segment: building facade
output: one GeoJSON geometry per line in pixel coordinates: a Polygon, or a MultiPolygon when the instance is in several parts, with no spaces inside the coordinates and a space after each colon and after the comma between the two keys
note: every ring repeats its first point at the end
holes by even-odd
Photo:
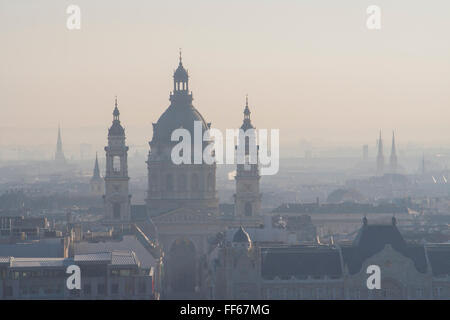
{"type": "Polygon", "coordinates": [[[406,242],[396,227],[396,222],[394,218],[391,224],[369,224],[366,219],[352,245],[260,245],[253,243],[244,229],[239,229],[231,243],[222,243],[214,252],[211,264],[211,276],[210,289],[211,299],[291,299],[295,300],[306,299],[417,299],[450,299],[450,245],[423,245],[406,242]],[[381,273],[381,289],[367,289],[367,268],[372,265],[379,265],[381,273]]]}

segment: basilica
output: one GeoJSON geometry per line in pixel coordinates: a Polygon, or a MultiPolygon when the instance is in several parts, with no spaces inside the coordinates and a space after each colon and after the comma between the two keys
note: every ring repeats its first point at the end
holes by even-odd
{"type": "MultiPolygon", "coordinates": [[[[234,213],[226,215],[219,214],[219,201],[216,189],[216,163],[208,164],[203,161],[178,164],[172,163],[171,152],[177,141],[171,141],[172,132],[179,128],[187,129],[194,138],[194,125],[196,121],[201,123],[202,136],[211,126],[194,106],[192,93],[189,89],[189,75],[183,64],[180,54],[179,64],[173,75],[173,90],[170,94],[170,105],[153,125],[153,134],[146,163],[148,172],[148,187],[146,201],[146,216],[152,226],[149,238],[156,239],[164,268],[161,291],[166,298],[205,298],[208,294],[208,254],[217,243],[217,236],[232,228],[236,229],[240,226],[255,227],[261,225],[261,196],[259,188],[260,177],[258,163],[237,165],[235,178],[236,186],[234,213]]],[[[112,124],[108,132],[108,144],[105,148],[106,162],[103,223],[123,230],[133,224],[131,213],[131,202],[132,196],[129,192],[129,181],[127,161],[128,146],[126,144],[125,130],[120,121],[120,112],[116,97],[112,124]]],[[[250,110],[247,98],[244,110],[244,117],[241,129],[246,130],[254,127],[250,118],[250,110]]],[[[250,141],[246,138],[246,151],[248,153],[250,141]]],[[[203,150],[212,142],[203,142],[203,150]]]]}

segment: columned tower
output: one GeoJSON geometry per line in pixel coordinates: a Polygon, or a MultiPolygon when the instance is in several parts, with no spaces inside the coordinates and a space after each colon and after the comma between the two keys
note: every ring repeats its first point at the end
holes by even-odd
{"type": "Polygon", "coordinates": [[[398,162],[396,153],[395,136],[394,132],[393,131],[392,138],[392,145],[390,159],[390,172],[393,173],[397,173],[398,166],[398,162]]]}
{"type": "Polygon", "coordinates": [[[234,196],[235,204],[235,216],[238,217],[248,217],[247,218],[259,216],[261,208],[261,197],[259,183],[260,179],[259,168],[259,157],[258,155],[259,147],[256,143],[256,138],[255,127],[252,125],[250,117],[251,112],[248,106],[248,98],[246,98],[246,104],[244,110],[244,118],[238,139],[239,144],[244,144],[244,146],[239,145],[236,147],[236,151],[237,166],[235,179],[236,183],[236,192],[234,196]],[[244,153],[243,157],[239,154],[244,153]]]}
{"type": "Polygon", "coordinates": [[[383,148],[383,144],[381,136],[381,129],[380,131],[378,143],[378,147],[377,162],[376,161],[377,167],[377,174],[379,175],[383,175],[384,173],[384,161],[383,148]]]}
{"type": "Polygon", "coordinates": [[[117,98],[115,99],[115,107],[113,113],[113,121],[108,133],[108,145],[105,147],[106,155],[105,192],[104,198],[105,214],[105,220],[110,221],[128,221],[130,218],[130,204],[131,196],[129,193],[129,180],[127,164],[127,157],[128,147],[125,143],[125,131],[121,124],[119,119],[120,113],[118,109],[117,98]]]}

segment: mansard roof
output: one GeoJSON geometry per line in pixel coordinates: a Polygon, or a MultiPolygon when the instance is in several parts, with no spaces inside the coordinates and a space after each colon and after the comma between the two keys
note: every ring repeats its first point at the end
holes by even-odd
{"type": "Polygon", "coordinates": [[[376,254],[384,249],[386,245],[390,245],[393,249],[413,261],[418,272],[425,273],[427,270],[427,263],[425,250],[423,245],[408,244],[404,239],[395,224],[364,224],[359,231],[351,247],[342,247],[344,263],[348,266],[350,274],[354,274],[359,272],[365,260],[376,254]]]}
{"type": "Polygon", "coordinates": [[[261,248],[262,264],[261,272],[264,279],[272,279],[276,277],[283,279],[288,279],[295,277],[302,280],[308,276],[317,277],[327,276],[336,277],[340,277],[342,274],[341,262],[339,250],[335,247],[313,245],[315,246],[297,246],[281,247],[261,248]]]}
{"type": "Polygon", "coordinates": [[[432,270],[433,276],[441,276],[450,275],[450,244],[443,244],[441,245],[436,245],[427,247],[427,254],[432,270]]]}

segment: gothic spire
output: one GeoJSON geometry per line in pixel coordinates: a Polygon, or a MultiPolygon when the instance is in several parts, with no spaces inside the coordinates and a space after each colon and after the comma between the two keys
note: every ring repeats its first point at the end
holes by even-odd
{"type": "Polygon", "coordinates": [[[95,163],[93,173],[93,178],[100,178],[100,173],[98,161],[98,156],[96,152],[96,156],[95,163]]]}
{"type": "Polygon", "coordinates": [[[377,164],[377,174],[381,175],[384,171],[384,161],[383,148],[383,144],[381,136],[381,131],[380,129],[378,144],[377,164]]]}
{"type": "Polygon", "coordinates": [[[392,137],[392,145],[390,159],[390,167],[391,173],[396,173],[397,171],[397,159],[395,141],[395,134],[393,130],[392,137]]]}
{"type": "Polygon", "coordinates": [[[58,125],[58,130],[57,143],[55,156],[55,160],[59,163],[65,163],[65,157],[63,152],[60,125],[58,125]]]}

